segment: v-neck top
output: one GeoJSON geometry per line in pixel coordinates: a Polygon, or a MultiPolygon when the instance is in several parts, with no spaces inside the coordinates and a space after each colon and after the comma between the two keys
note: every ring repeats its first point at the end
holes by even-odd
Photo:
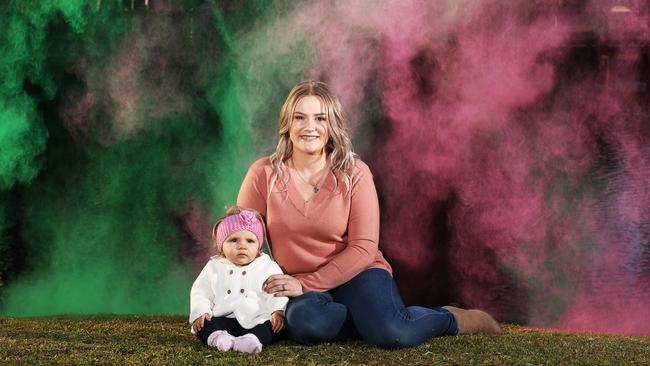
{"type": "Polygon", "coordinates": [[[329,171],[319,191],[306,202],[291,180],[288,170],[283,171],[282,179],[277,179],[267,156],[252,164],[241,186],[236,205],[256,209],[264,218],[267,225],[272,256],[285,273],[292,275],[300,281],[304,291],[328,291],[348,281],[361,272],[370,268],[382,268],[392,274],[392,270],[378,247],[380,217],[378,199],[371,172],[366,164],[356,158],[352,174],[351,190],[346,193],[343,178],[329,171]],[[270,193],[271,184],[275,179],[275,183],[270,193]]]}

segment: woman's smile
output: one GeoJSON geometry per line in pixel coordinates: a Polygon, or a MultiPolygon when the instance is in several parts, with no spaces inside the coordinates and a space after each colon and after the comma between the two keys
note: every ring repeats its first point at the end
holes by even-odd
{"type": "Polygon", "coordinates": [[[329,123],[327,119],[327,114],[322,102],[318,97],[310,95],[302,98],[297,102],[293,115],[290,130],[290,139],[293,143],[294,150],[293,154],[305,154],[310,155],[323,153],[323,150],[327,143],[329,136],[329,123]]]}
{"type": "Polygon", "coordinates": [[[318,136],[313,136],[301,135],[300,138],[306,141],[313,141],[318,139],[320,137],[318,136]]]}

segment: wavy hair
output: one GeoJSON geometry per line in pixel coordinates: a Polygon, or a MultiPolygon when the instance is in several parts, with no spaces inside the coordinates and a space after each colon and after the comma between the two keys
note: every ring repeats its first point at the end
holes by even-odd
{"type": "Polygon", "coordinates": [[[285,161],[292,157],[293,147],[289,133],[293,114],[297,104],[300,99],[307,96],[314,96],[319,98],[325,109],[329,126],[329,137],[325,147],[326,160],[330,163],[332,173],[339,173],[345,185],[345,193],[349,192],[352,184],[351,175],[356,155],[353,151],[352,145],[347,126],[347,120],[343,112],[338,98],[333,94],[325,83],[313,80],[307,80],[295,85],[289,93],[281,109],[279,117],[279,140],[275,152],[269,157],[273,169],[276,174],[272,181],[269,195],[279,178],[286,186],[289,178],[282,175],[287,168],[285,161]]]}

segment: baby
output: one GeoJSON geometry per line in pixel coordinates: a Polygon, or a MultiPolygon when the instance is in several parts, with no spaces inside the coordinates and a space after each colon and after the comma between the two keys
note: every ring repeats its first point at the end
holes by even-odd
{"type": "Polygon", "coordinates": [[[273,333],[279,333],[284,327],[284,312],[288,301],[288,297],[275,297],[264,292],[263,287],[265,280],[273,274],[282,274],[280,267],[265,254],[261,250],[264,239],[265,227],[261,216],[254,210],[234,206],[229,209],[226,215],[215,224],[212,233],[213,240],[219,251],[218,255],[212,257],[197,277],[191,289],[191,309],[189,321],[192,325],[192,331],[205,345],[217,348],[222,351],[234,350],[247,353],[258,353],[273,341],[273,333]]]}

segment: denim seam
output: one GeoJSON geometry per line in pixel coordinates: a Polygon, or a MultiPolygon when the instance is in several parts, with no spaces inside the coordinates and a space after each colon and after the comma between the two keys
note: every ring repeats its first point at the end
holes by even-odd
{"type": "Polygon", "coordinates": [[[395,299],[394,292],[395,287],[391,281],[390,286],[390,295],[393,306],[393,311],[397,313],[403,320],[408,320],[408,311],[404,305],[404,311],[400,311],[400,307],[395,303],[395,299]]]}

